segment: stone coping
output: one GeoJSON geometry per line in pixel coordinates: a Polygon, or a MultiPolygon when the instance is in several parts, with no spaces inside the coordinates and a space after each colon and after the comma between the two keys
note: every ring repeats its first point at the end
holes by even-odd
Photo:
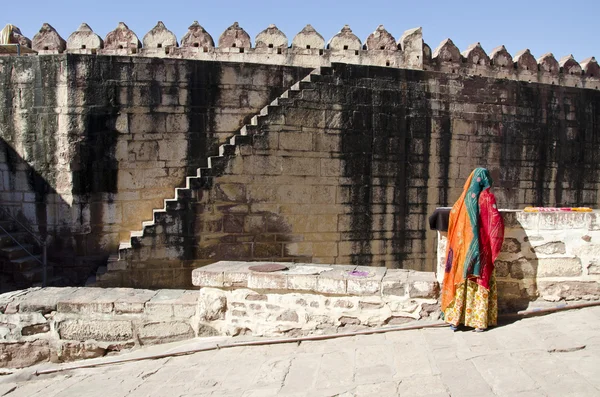
{"type": "Polygon", "coordinates": [[[250,262],[220,261],[210,265],[195,269],[192,273],[192,282],[194,286],[228,289],[246,288],[257,290],[265,290],[277,293],[298,292],[300,291],[334,295],[362,295],[399,296],[415,298],[437,298],[439,287],[433,272],[421,272],[403,269],[389,269],[381,267],[375,267],[333,264],[314,264],[279,262],[250,262]],[[263,264],[277,264],[287,266],[289,270],[266,273],[249,270],[249,267],[263,264]]]}

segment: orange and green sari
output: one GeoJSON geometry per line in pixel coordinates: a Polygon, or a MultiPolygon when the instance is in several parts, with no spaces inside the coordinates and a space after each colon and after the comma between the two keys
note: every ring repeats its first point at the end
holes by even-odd
{"type": "Polygon", "coordinates": [[[452,208],[449,221],[446,261],[441,303],[445,321],[455,326],[461,324],[478,329],[484,329],[497,323],[497,292],[494,271],[494,262],[500,251],[504,236],[504,225],[503,220],[496,206],[495,198],[491,191],[492,179],[487,169],[477,168],[471,174],[465,183],[462,195],[452,208]]]}

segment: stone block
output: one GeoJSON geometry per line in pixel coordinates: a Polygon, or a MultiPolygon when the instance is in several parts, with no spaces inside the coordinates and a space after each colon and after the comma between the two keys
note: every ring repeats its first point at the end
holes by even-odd
{"type": "Polygon", "coordinates": [[[192,283],[194,286],[205,287],[223,287],[224,283],[224,273],[222,269],[216,268],[207,269],[205,268],[197,268],[192,271],[192,283]]]}
{"type": "Polygon", "coordinates": [[[111,289],[87,288],[82,288],[57,301],[57,311],[63,313],[92,314],[105,314],[112,313],[114,305],[114,296],[111,296],[111,289]]]}
{"type": "Polygon", "coordinates": [[[347,290],[347,285],[348,273],[354,270],[357,266],[347,265],[336,265],[333,270],[326,271],[320,274],[317,279],[317,285],[316,292],[331,294],[346,294],[347,290]]]}
{"type": "Polygon", "coordinates": [[[39,312],[43,314],[49,313],[57,310],[57,305],[58,301],[66,298],[75,292],[79,288],[66,287],[62,288],[48,287],[27,294],[25,299],[20,302],[19,308],[21,312],[39,312]]]}
{"type": "Polygon", "coordinates": [[[318,276],[310,274],[288,274],[287,281],[287,290],[294,290],[315,291],[317,288],[317,282],[318,276]]]}
{"type": "Polygon", "coordinates": [[[561,299],[570,300],[575,300],[595,298],[600,297],[600,283],[596,281],[549,281],[539,280],[537,286],[539,295],[544,299],[552,301],[556,301],[561,299]]]}
{"type": "Polygon", "coordinates": [[[200,294],[198,300],[198,316],[201,321],[211,321],[223,319],[225,318],[225,313],[227,309],[227,298],[224,291],[212,288],[204,288],[200,290],[200,294]]]}
{"type": "MultiPolygon", "coordinates": [[[[518,258],[520,259],[510,262],[501,262],[501,264],[507,263],[510,274],[511,277],[516,279],[533,278],[537,276],[538,270],[538,261],[534,259],[533,260],[529,260],[525,258],[518,258]]],[[[499,276],[504,273],[497,273],[498,277],[499,276]]],[[[500,270],[504,270],[502,266],[500,270]]]]}
{"type": "Polygon", "coordinates": [[[361,295],[380,294],[381,288],[381,282],[386,272],[387,268],[379,268],[364,266],[359,266],[355,268],[355,272],[366,272],[367,276],[348,274],[347,283],[347,293],[354,295],[361,295]]]}
{"type": "Polygon", "coordinates": [[[283,150],[298,151],[311,151],[313,148],[313,137],[310,133],[285,131],[279,134],[279,149],[283,150]]]}
{"type": "Polygon", "coordinates": [[[412,298],[437,298],[439,294],[439,285],[437,281],[433,272],[415,272],[413,271],[409,273],[408,281],[409,287],[409,296],[412,298]]]}
{"type": "Polygon", "coordinates": [[[566,250],[565,243],[561,241],[554,241],[543,244],[535,246],[536,247],[531,247],[531,251],[537,254],[550,255],[561,254],[565,254],[566,250]]]}
{"type": "Polygon", "coordinates": [[[184,299],[184,294],[188,291],[184,290],[160,290],[157,294],[150,299],[150,301],[146,302],[144,311],[147,315],[159,317],[170,317],[174,316],[174,305],[184,301],[188,304],[193,304],[190,301],[191,296],[187,295],[184,299]]]}
{"type": "Polygon", "coordinates": [[[154,322],[142,324],[137,330],[137,334],[142,345],[146,345],[166,343],[194,338],[195,336],[194,332],[189,323],[185,322],[169,321],[171,322],[154,322]]]}
{"type": "Polygon", "coordinates": [[[57,330],[61,339],[84,341],[91,339],[99,341],[124,341],[133,338],[133,329],[130,321],[112,320],[95,320],[87,319],[85,320],[65,320],[60,322],[57,326],[57,330]]]}
{"type": "Polygon", "coordinates": [[[135,313],[141,313],[144,311],[145,305],[151,298],[157,294],[157,291],[143,290],[124,288],[116,289],[118,291],[114,299],[114,310],[116,314],[135,313]]]}
{"type": "Polygon", "coordinates": [[[381,291],[382,295],[403,296],[407,295],[408,291],[408,279],[409,271],[402,269],[388,269],[385,275],[382,280],[381,284],[382,286],[381,291]]]}
{"type": "Polygon", "coordinates": [[[0,367],[5,368],[22,368],[31,366],[38,363],[47,361],[50,356],[50,349],[47,340],[36,340],[29,342],[5,343],[0,343],[0,367]]]}
{"type": "Polygon", "coordinates": [[[513,238],[505,238],[501,250],[503,252],[517,253],[521,251],[521,245],[519,241],[517,239],[513,238]]]}
{"type": "Polygon", "coordinates": [[[267,273],[251,272],[248,279],[248,288],[255,289],[278,290],[282,290],[287,288],[287,275],[283,274],[271,273],[267,273]]]}
{"type": "Polygon", "coordinates": [[[582,266],[580,258],[539,258],[538,261],[537,277],[569,277],[580,276],[582,273],[582,266]]]}
{"type": "Polygon", "coordinates": [[[95,358],[104,356],[108,352],[106,348],[101,347],[94,341],[77,342],[71,341],[61,341],[55,345],[55,351],[53,351],[50,360],[54,362],[66,362],[85,359],[95,358]]]}

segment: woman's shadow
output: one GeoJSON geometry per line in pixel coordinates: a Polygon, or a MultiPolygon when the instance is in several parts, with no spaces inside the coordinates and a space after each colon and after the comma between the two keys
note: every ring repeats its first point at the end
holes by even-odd
{"type": "Polygon", "coordinates": [[[501,252],[495,262],[495,266],[498,294],[499,325],[505,325],[516,321],[523,317],[522,312],[530,308],[531,303],[537,300],[539,296],[537,284],[538,260],[536,249],[532,243],[543,239],[534,229],[526,225],[528,232],[526,232],[524,226],[519,221],[517,215],[518,211],[502,211],[505,227],[505,236],[501,252]]]}

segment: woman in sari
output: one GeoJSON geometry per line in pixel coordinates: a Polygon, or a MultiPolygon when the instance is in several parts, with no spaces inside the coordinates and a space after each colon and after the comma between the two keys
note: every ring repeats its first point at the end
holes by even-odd
{"type": "Polygon", "coordinates": [[[451,325],[455,331],[460,323],[480,331],[497,324],[497,293],[494,268],[494,262],[500,251],[504,236],[504,222],[497,208],[494,195],[490,191],[492,180],[487,169],[477,168],[471,174],[467,180],[460,198],[454,205],[450,213],[445,271],[442,292],[442,309],[445,321],[451,325]]]}

